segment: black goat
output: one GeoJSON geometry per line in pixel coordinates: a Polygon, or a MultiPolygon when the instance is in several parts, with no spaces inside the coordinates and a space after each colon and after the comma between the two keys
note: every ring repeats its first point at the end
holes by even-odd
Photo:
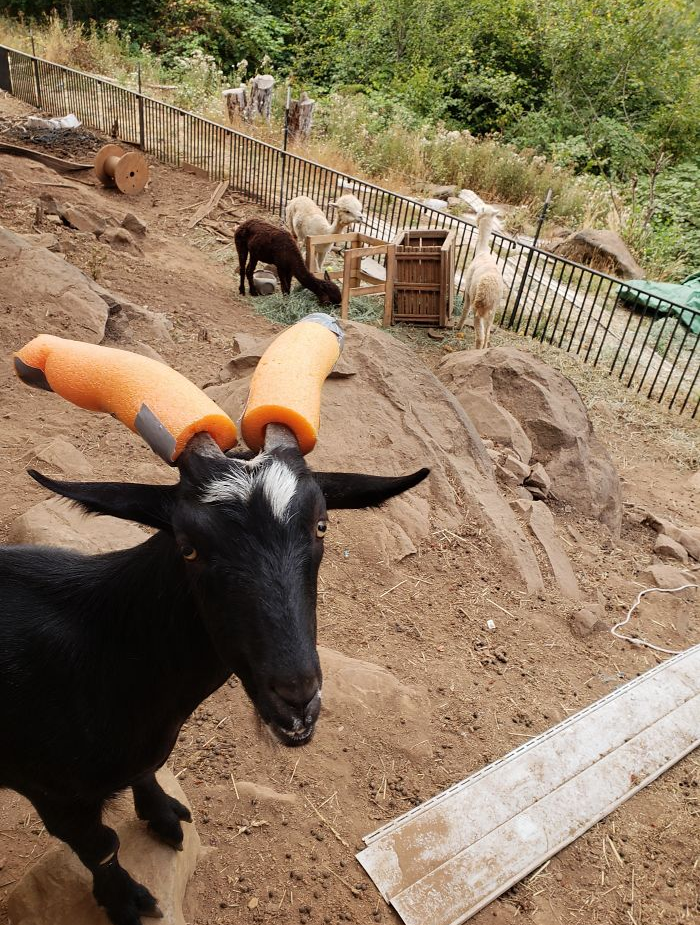
{"type": "Polygon", "coordinates": [[[340,304],[342,299],[341,291],[325,272],[322,281],[307,269],[302,255],[294,239],[287,230],[258,219],[249,219],[237,227],[234,238],[238,256],[240,273],[240,294],[245,295],[245,277],[247,276],[251,295],[257,295],[254,282],[254,271],[259,261],[272,264],[276,267],[282,293],[286,295],[290,293],[292,276],[304,286],[316,295],[321,305],[340,304]]]}
{"type": "Polygon", "coordinates": [[[0,547],[0,786],[14,789],[30,800],[50,833],[69,844],[93,875],[93,893],[115,925],[139,925],[140,916],[159,915],[156,899],[119,865],[117,834],[101,822],[104,802],[124,788],[132,788],[136,812],[162,840],[178,849],[183,841],[182,821],[191,821],[187,809],[164,792],[154,777],[172,751],[182,725],[195,708],[235,673],[262,718],[284,744],[294,746],[310,741],[320,709],[321,673],[316,648],[316,593],[328,509],[370,507],[419,483],[429,470],[395,478],[337,473],[311,473],[295,443],[277,436],[260,455],[225,456],[208,436],[195,436],[179,459],[180,482],[174,486],[58,482],[30,470],[40,484],[80,505],[85,511],[116,516],[155,528],[158,532],[136,548],[93,556],[50,547],[0,547]]]}

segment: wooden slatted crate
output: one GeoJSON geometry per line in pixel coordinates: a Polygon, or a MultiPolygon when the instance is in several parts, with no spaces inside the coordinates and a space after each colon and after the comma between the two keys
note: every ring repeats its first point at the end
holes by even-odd
{"type": "Polygon", "coordinates": [[[396,246],[395,254],[394,303],[392,322],[399,322],[446,327],[452,317],[455,292],[454,278],[455,250],[455,232],[445,229],[406,229],[397,236],[394,242],[396,246]]]}

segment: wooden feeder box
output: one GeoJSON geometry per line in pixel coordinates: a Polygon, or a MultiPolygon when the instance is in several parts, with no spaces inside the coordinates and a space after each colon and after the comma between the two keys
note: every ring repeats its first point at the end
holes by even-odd
{"type": "Polygon", "coordinates": [[[395,244],[357,232],[310,236],[306,238],[307,268],[312,272],[314,252],[317,245],[347,243],[352,245],[343,252],[344,262],[343,270],[329,272],[330,278],[336,280],[342,279],[341,319],[348,319],[349,301],[351,297],[378,294],[385,294],[385,303],[383,321],[384,326],[390,325],[393,300],[394,262],[395,244]],[[377,258],[386,257],[384,266],[377,258]]]}
{"type": "Polygon", "coordinates": [[[394,305],[391,321],[445,327],[450,321],[454,309],[455,287],[455,232],[447,229],[405,229],[395,239],[394,305]]]}

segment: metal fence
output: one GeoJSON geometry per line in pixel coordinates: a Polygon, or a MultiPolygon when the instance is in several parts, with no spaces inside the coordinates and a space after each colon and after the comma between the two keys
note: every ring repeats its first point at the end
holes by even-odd
{"type": "MultiPolygon", "coordinates": [[[[351,191],[361,199],[367,220],[361,230],[374,237],[391,238],[403,228],[453,228],[456,239],[456,281],[459,288],[476,246],[476,230],[469,221],[329,168],[229,128],[108,81],[0,45],[0,87],[33,106],[57,115],[73,112],[88,126],[137,146],[169,165],[193,164],[206,170],[211,179],[228,181],[234,192],[281,216],[286,202],[295,195],[309,195],[325,210],[336,196],[351,191]]],[[[696,416],[700,407],[700,312],[656,298],[641,310],[632,310],[619,297],[626,286],[615,278],[495,232],[490,245],[502,269],[508,294],[497,322],[505,327],[579,355],[585,362],[603,369],[637,392],[668,407],[696,416]]]]}

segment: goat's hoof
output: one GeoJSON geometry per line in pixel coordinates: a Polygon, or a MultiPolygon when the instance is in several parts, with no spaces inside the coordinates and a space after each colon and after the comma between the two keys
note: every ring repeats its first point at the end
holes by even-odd
{"type": "Polygon", "coordinates": [[[164,918],[164,914],[157,903],[150,909],[152,910],[142,912],[141,915],[148,918],[156,918],[160,919],[164,918]]]}
{"type": "Polygon", "coordinates": [[[179,821],[175,824],[164,824],[149,822],[148,827],[149,831],[161,842],[178,851],[183,851],[184,835],[179,821]],[[177,829],[179,829],[179,839],[177,833],[177,829]]]}
{"type": "Polygon", "coordinates": [[[103,905],[110,921],[115,925],[142,925],[142,917],[157,918],[164,918],[163,913],[159,906],[157,901],[148,889],[133,879],[122,867],[116,873],[117,881],[102,885],[102,889],[95,889],[95,897],[99,905],[103,905]],[[103,895],[105,890],[113,894],[108,898],[103,895]]]}

